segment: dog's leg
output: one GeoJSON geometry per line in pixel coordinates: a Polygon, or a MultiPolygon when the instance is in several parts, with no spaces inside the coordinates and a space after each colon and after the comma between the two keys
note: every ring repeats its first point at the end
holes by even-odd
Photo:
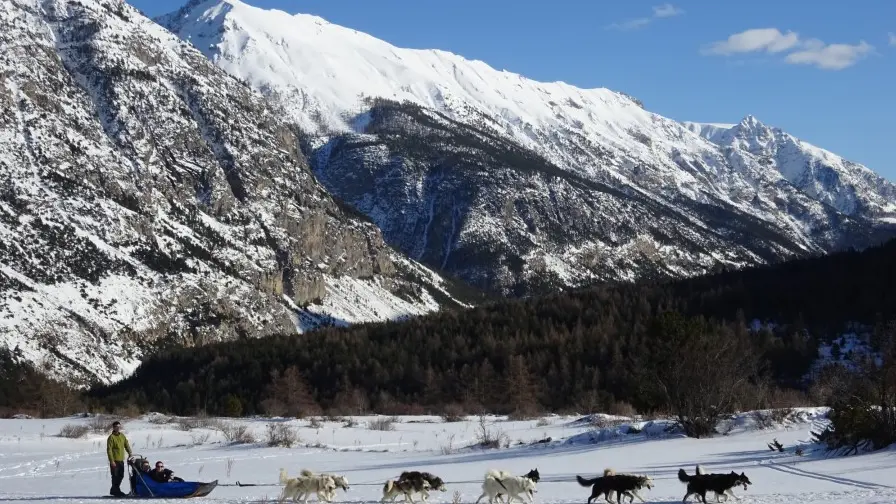
{"type": "Polygon", "coordinates": [[[595,486],[594,488],[593,486],[591,495],[588,497],[587,502],[586,504],[591,504],[591,501],[596,498],[599,494],[595,486]]]}

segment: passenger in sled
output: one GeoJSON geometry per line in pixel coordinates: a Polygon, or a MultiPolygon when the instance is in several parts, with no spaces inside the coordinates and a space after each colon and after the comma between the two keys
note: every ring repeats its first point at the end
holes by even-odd
{"type": "Polygon", "coordinates": [[[141,456],[133,456],[128,461],[130,471],[132,490],[131,496],[142,498],[181,498],[202,497],[208,495],[217,485],[217,480],[210,482],[189,482],[173,476],[173,471],[165,469],[163,461],[158,461],[153,469],[147,459],[141,456]]]}
{"type": "Polygon", "coordinates": [[[157,461],[154,469],[150,470],[148,461],[144,461],[143,468],[142,468],[149,476],[153,480],[160,483],[177,482],[183,482],[183,479],[175,476],[173,476],[173,471],[164,467],[164,463],[161,461],[157,461]]]}

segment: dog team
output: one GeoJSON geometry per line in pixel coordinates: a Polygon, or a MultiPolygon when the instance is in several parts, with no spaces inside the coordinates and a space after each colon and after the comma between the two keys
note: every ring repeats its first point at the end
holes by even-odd
{"type": "MultiPolygon", "coordinates": [[[[285,486],[279,501],[289,499],[306,504],[310,494],[316,494],[319,501],[332,502],[339,488],[347,492],[350,487],[347,479],[344,475],[318,474],[304,468],[298,477],[288,478],[285,470],[281,468],[279,481],[285,486]]],[[[534,496],[540,476],[537,468],[522,476],[515,476],[506,471],[490,470],[486,473],[482,486],[483,492],[476,501],[477,504],[487,496],[489,504],[494,504],[495,499],[502,503],[510,504],[515,498],[522,503],[524,495],[530,503],[534,501],[534,496]]],[[[601,477],[586,479],[577,474],[576,479],[581,486],[592,486],[592,492],[586,504],[602,495],[607,502],[612,504],[611,494],[616,493],[616,504],[621,504],[623,497],[628,496],[631,504],[636,496],[642,503],[646,501],[639,495],[638,490],[654,488],[652,480],[648,475],[626,474],[617,474],[611,469],[606,469],[601,477]]],[[[740,501],[731,489],[741,486],[746,490],[752,483],[744,473],[705,473],[701,466],[697,465],[695,474],[690,477],[683,468],[678,471],[678,480],[688,485],[682,502],[686,502],[691,495],[696,495],[705,504],[707,492],[714,492],[718,503],[723,495],[727,502],[729,495],[740,501]]],[[[381,503],[394,502],[396,498],[403,495],[407,503],[416,504],[412,495],[420,493],[422,502],[426,502],[430,491],[447,491],[444,480],[427,472],[405,471],[395,480],[387,480],[383,487],[381,503]]]]}

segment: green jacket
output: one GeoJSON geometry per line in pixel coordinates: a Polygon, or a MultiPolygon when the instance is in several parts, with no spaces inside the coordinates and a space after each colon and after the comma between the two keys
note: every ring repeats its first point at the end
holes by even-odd
{"type": "Polygon", "coordinates": [[[115,462],[123,462],[125,459],[125,452],[129,455],[131,455],[131,448],[129,442],[123,433],[114,434],[114,433],[109,435],[107,442],[107,454],[110,463],[115,462]]]}

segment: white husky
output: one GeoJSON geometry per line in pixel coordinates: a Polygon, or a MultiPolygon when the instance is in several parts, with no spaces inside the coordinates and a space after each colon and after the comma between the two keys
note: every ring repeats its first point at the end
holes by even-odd
{"type": "Polygon", "coordinates": [[[301,496],[303,504],[306,504],[308,498],[312,493],[316,493],[319,501],[331,502],[332,498],[335,493],[337,486],[332,476],[317,475],[306,469],[302,470],[300,476],[293,478],[288,478],[285,470],[281,468],[279,478],[280,483],[285,485],[281,495],[281,501],[290,498],[296,503],[301,496]]]}
{"type": "Polygon", "coordinates": [[[329,474],[328,473],[316,474],[309,470],[305,469],[300,473],[304,476],[309,477],[331,477],[335,484],[335,490],[329,493],[326,500],[329,502],[333,500],[336,496],[336,490],[341,489],[346,493],[350,488],[348,479],[345,475],[329,474]]]}
{"type": "MultiPolygon", "coordinates": [[[[523,502],[522,495],[527,495],[529,502],[534,502],[534,493],[537,492],[536,485],[534,481],[524,476],[515,476],[506,471],[489,470],[486,474],[482,486],[483,492],[477,500],[477,504],[484,497],[489,496],[489,504],[494,504],[494,500],[498,494],[507,494],[507,504],[510,504],[515,498],[523,502]]],[[[498,497],[499,501],[503,502],[502,497],[498,497]]]]}

